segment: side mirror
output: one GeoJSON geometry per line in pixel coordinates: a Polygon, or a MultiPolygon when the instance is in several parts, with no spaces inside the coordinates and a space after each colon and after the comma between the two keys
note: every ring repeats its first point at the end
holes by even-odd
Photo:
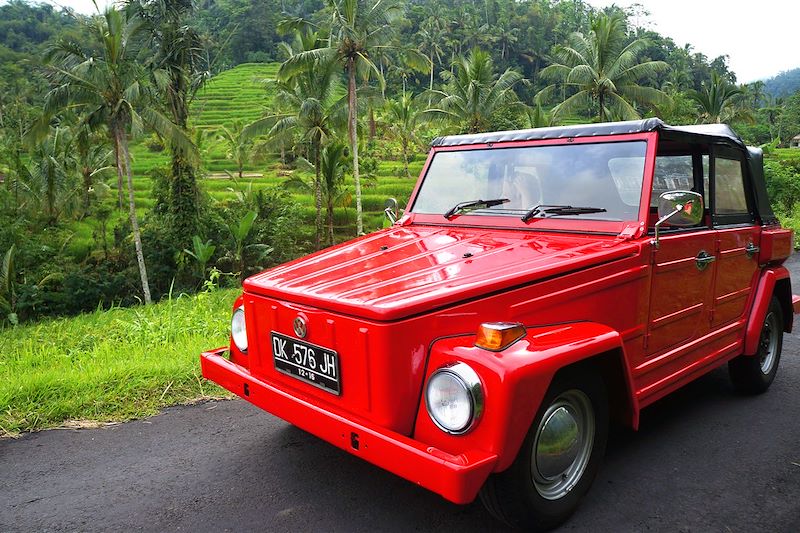
{"type": "Polygon", "coordinates": [[[655,237],[653,244],[657,248],[659,244],[659,228],[663,223],[668,222],[672,225],[683,227],[693,226],[699,224],[703,217],[704,209],[702,195],[692,191],[677,190],[664,192],[660,195],[658,205],[658,213],[659,219],[655,225],[655,237]]]}
{"type": "Polygon", "coordinates": [[[385,201],[384,206],[384,212],[390,224],[394,224],[398,217],[398,203],[396,199],[390,197],[385,201]]]}

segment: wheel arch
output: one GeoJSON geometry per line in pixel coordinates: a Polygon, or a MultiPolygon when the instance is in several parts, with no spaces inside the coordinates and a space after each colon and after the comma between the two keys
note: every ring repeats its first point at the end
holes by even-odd
{"type": "Polygon", "coordinates": [[[440,340],[433,345],[423,388],[436,368],[458,361],[466,362],[477,371],[486,389],[485,407],[482,419],[470,434],[458,436],[448,435],[437,429],[428,417],[423,401],[419,404],[414,433],[415,438],[453,454],[459,454],[461,449],[478,448],[497,454],[498,458],[494,471],[499,472],[509,467],[516,456],[550,386],[558,374],[568,372],[587,372],[599,374],[608,389],[610,418],[634,429],[638,427],[639,408],[627,359],[620,333],[606,325],[590,322],[579,322],[551,326],[529,327],[527,336],[501,352],[491,352],[473,346],[474,336],[457,337],[440,340]]]}
{"type": "Polygon", "coordinates": [[[598,372],[601,376],[606,388],[609,407],[609,415],[614,422],[634,429],[638,428],[638,406],[636,401],[632,383],[626,370],[627,364],[622,347],[617,347],[594,355],[567,365],[559,369],[553,377],[552,382],[567,373],[598,372]]]}
{"type": "Polygon", "coordinates": [[[767,313],[773,295],[778,299],[783,313],[784,331],[788,333],[792,331],[793,323],[793,307],[790,276],[788,270],[782,266],[766,268],[762,273],[757,283],[756,290],[746,326],[743,353],[744,355],[751,356],[756,353],[762,325],[767,313]]]}

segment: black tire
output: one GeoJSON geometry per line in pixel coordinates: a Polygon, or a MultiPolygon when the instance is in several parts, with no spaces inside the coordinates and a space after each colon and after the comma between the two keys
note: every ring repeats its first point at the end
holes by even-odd
{"type": "Polygon", "coordinates": [[[761,330],[757,353],[751,356],[741,355],[730,361],[728,366],[730,377],[735,389],[742,394],[759,394],[765,392],[774,380],[778,369],[782,348],[784,321],[782,308],[778,300],[773,295],[761,330]]]}
{"type": "Polygon", "coordinates": [[[608,435],[608,402],[604,382],[596,375],[565,374],[556,378],[549,389],[514,462],[506,471],[491,476],[484,485],[480,494],[483,504],[493,516],[512,527],[529,531],[546,531],[566,521],[576,509],[581,499],[589,489],[597,473],[605,452],[608,435]],[[565,443],[563,437],[554,442],[554,417],[563,415],[561,408],[565,409],[577,427],[581,427],[576,436],[568,436],[569,443],[565,443]],[[545,452],[536,441],[549,438],[552,445],[579,449],[574,459],[562,470],[572,453],[563,454],[561,458],[545,452]],[[591,418],[591,430],[588,422],[578,423],[577,412],[591,418]],[[591,433],[592,437],[580,438],[591,433]]]}

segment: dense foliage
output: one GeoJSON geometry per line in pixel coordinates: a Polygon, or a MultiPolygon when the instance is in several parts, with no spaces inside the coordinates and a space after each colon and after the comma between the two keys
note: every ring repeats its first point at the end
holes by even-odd
{"type": "Polygon", "coordinates": [[[739,84],[724,55],[713,59],[632,22],[646,17],[641,8],[596,10],[580,0],[488,0],[480,3],[451,0],[213,0],[129,0],[89,18],[48,6],[13,0],[0,7],[0,314],[0,327],[49,315],[66,315],[220,285],[235,285],[249,273],[380,226],[385,196],[406,200],[428,140],[440,134],[658,116],[671,123],[728,122],[750,143],[767,147],[766,171],[776,211],[790,224],[800,218],[800,159],[785,145],[800,132],[800,95],[796,69],[764,82],[739,84]]]}

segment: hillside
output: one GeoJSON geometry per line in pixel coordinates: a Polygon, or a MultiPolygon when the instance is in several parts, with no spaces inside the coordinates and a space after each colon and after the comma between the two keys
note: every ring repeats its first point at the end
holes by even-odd
{"type": "Polygon", "coordinates": [[[229,126],[238,120],[246,124],[260,117],[271,100],[265,81],[274,80],[279,67],[278,63],[257,64],[243,64],[219,74],[210,80],[193,101],[191,122],[196,128],[213,130],[222,124],[229,126]]]}
{"type": "Polygon", "coordinates": [[[764,91],[774,97],[786,97],[800,90],[800,67],[787,71],[783,72],[765,81],[764,91]]]}
{"type": "MultiPolygon", "coordinates": [[[[235,163],[226,157],[226,148],[217,135],[221,126],[231,127],[236,121],[245,124],[261,117],[271,101],[267,80],[274,80],[279,67],[278,63],[243,64],[214,76],[198,94],[191,108],[190,125],[205,132],[207,137],[203,148],[204,169],[214,178],[201,181],[201,188],[214,199],[221,201],[234,198],[236,191],[245,188],[255,191],[280,185],[290,173],[280,168],[276,161],[251,160],[245,166],[245,171],[251,176],[238,185],[226,177],[225,171],[235,173],[235,163]]],[[[414,180],[403,177],[402,162],[398,160],[399,154],[390,154],[378,158],[373,181],[367,180],[363,193],[365,225],[370,231],[380,227],[383,219],[383,203],[388,196],[396,197],[403,206],[413,190],[414,180]]],[[[139,208],[153,207],[152,182],[147,175],[151,169],[168,163],[168,151],[150,151],[147,138],[139,140],[132,148],[134,185],[139,208]]],[[[336,209],[335,224],[343,229],[340,239],[350,236],[343,230],[352,225],[355,219],[354,205],[336,209]]],[[[315,214],[312,196],[299,192],[292,195],[302,208],[303,213],[310,226],[315,214]]],[[[424,153],[420,151],[410,166],[411,175],[416,178],[424,161],[424,153]]],[[[85,227],[81,233],[88,236],[92,231],[85,227]]],[[[89,222],[78,222],[75,226],[82,226],[89,222]]]]}

